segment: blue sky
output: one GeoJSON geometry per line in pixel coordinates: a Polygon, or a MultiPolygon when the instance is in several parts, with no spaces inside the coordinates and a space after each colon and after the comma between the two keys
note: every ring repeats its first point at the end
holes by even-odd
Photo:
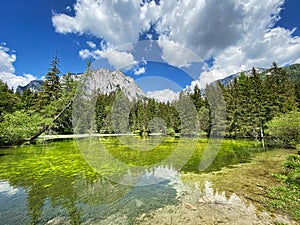
{"type": "MultiPolygon", "coordinates": [[[[182,1],[161,0],[140,5],[138,0],[119,1],[115,0],[104,2],[95,0],[11,0],[1,2],[0,25],[0,78],[11,86],[22,85],[32,79],[39,78],[45,75],[52,58],[56,52],[61,61],[60,68],[62,73],[71,72],[79,73],[85,70],[85,62],[89,59],[96,61],[95,66],[102,67],[106,66],[112,69],[119,69],[127,66],[124,72],[139,80],[148,76],[162,77],[170,83],[174,82],[181,87],[192,84],[202,85],[225,76],[245,69],[249,69],[253,66],[269,67],[274,60],[282,65],[300,62],[300,18],[299,14],[300,0],[273,0],[263,3],[257,0],[199,1],[186,0],[182,1]],[[150,40],[155,40],[154,49],[149,53],[146,49],[154,44],[150,40]],[[144,44],[136,44],[143,40],[149,40],[144,44]]],[[[155,91],[154,83],[158,83],[157,89],[169,88],[154,78],[151,85],[143,84],[146,91],[155,91]]],[[[171,84],[170,89],[177,91],[171,84]]]]}

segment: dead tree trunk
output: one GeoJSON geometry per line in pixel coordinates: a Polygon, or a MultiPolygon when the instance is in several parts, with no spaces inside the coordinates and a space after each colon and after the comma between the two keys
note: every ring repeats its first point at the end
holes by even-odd
{"type": "MultiPolygon", "coordinates": [[[[45,125],[42,129],[32,136],[29,140],[29,142],[33,142],[36,139],[42,134],[50,127],[49,125],[45,125]]],[[[73,101],[69,102],[67,106],[62,110],[54,117],[53,122],[55,122],[63,113],[67,108],[71,106],[72,102],[73,101]]]]}
{"type": "Polygon", "coordinates": [[[266,149],[265,148],[264,135],[263,125],[261,125],[261,136],[262,146],[265,151],[266,149]]]}
{"type": "Polygon", "coordinates": [[[50,127],[47,125],[45,126],[38,132],[29,139],[29,142],[32,142],[36,139],[48,129],[50,127]]]}

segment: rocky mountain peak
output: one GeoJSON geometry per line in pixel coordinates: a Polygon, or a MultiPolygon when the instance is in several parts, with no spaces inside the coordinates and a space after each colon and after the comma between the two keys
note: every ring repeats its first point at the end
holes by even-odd
{"type": "Polygon", "coordinates": [[[43,83],[43,81],[39,80],[32,80],[31,82],[24,86],[20,86],[20,84],[15,91],[22,95],[23,95],[24,91],[29,89],[32,92],[37,92],[41,91],[41,87],[43,83]]]}
{"type": "Polygon", "coordinates": [[[86,77],[85,82],[86,87],[91,90],[96,91],[103,94],[108,94],[112,92],[117,92],[120,88],[126,97],[127,96],[129,100],[139,99],[145,97],[145,93],[141,90],[132,78],[126,75],[120,71],[110,71],[107,69],[99,69],[97,70],[92,70],[90,74],[86,77]]]}

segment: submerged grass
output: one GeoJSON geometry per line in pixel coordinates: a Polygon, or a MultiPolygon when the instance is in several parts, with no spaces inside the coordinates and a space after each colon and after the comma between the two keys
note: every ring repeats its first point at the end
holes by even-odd
{"type": "MultiPolygon", "coordinates": [[[[208,139],[200,139],[195,142],[190,139],[186,138],[179,139],[170,137],[165,137],[158,145],[149,150],[141,150],[146,143],[147,140],[139,139],[138,141],[141,145],[135,145],[133,149],[123,144],[116,138],[110,138],[102,139],[101,142],[109,153],[115,158],[127,164],[134,166],[149,166],[154,165],[163,161],[170,156],[176,150],[180,148],[180,153],[179,158],[182,156],[190,155],[187,161],[180,171],[184,173],[189,172],[200,173],[199,166],[201,159],[209,144],[208,139]]],[[[256,142],[249,140],[234,140],[224,139],[216,157],[212,163],[204,172],[218,171],[224,167],[226,167],[240,163],[249,162],[254,153],[264,151],[256,142]]],[[[219,148],[217,145],[216,148],[219,148]]]]}
{"type": "MultiPolygon", "coordinates": [[[[45,202],[50,201],[53,206],[62,206],[66,211],[66,216],[70,217],[73,224],[88,220],[92,213],[94,218],[101,219],[110,217],[112,213],[117,213],[121,212],[129,217],[135,217],[147,211],[156,209],[168,204],[176,204],[176,191],[164,184],[150,187],[154,190],[149,193],[149,188],[125,186],[103,178],[104,173],[112,174],[119,173],[118,168],[96,153],[100,141],[110,155],[122,162],[132,166],[141,166],[147,168],[164,161],[171,166],[171,162],[166,160],[178,149],[178,158],[182,158],[186,155],[191,154],[185,165],[181,169],[181,173],[200,173],[199,166],[202,156],[208,145],[208,139],[197,140],[196,145],[193,139],[182,139],[167,137],[160,139],[156,137],[144,139],[133,139],[132,149],[115,137],[92,140],[92,144],[87,146],[96,147],[88,150],[94,158],[99,161],[103,167],[103,171],[96,171],[85,159],[80,148],[85,146],[73,140],[47,143],[43,145],[32,145],[11,149],[0,150],[0,181],[7,181],[13,187],[26,189],[28,209],[33,224],[46,224],[51,213],[44,218],[42,212],[45,207],[45,202]],[[146,197],[148,203],[140,206],[146,197]],[[90,211],[94,207],[94,212],[90,211]]],[[[244,140],[223,140],[220,150],[212,164],[203,172],[215,171],[241,163],[250,161],[253,154],[263,150],[255,142],[244,140]]]]}

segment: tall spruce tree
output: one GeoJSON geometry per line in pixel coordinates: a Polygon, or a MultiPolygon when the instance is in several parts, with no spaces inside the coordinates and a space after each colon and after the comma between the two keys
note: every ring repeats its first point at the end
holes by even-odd
{"type": "Polygon", "coordinates": [[[198,86],[197,84],[194,88],[193,92],[190,96],[195,106],[197,111],[199,111],[202,106],[204,106],[204,101],[201,95],[201,91],[198,86]]]}
{"type": "Polygon", "coordinates": [[[14,94],[13,90],[9,88],[7,84],[0,80],[0,117],[3,112],[11,113],[15,111],[20,100],[18,96],[14,94]]]}
{"type": "Polygon", "coordinates": [[[41,106],[47,106],[52,100],[56,100],[59,99],[60,95],[61,87],[59,76],[60,73],[59,66],[60,61],[56,54],[52,60],[51,65],[50,63],[51,67],[48,70],[47,74],[45,75],[45,79],[43,84],[41,88],[42,90],[40,98],[41,98],[41,106]]]}

